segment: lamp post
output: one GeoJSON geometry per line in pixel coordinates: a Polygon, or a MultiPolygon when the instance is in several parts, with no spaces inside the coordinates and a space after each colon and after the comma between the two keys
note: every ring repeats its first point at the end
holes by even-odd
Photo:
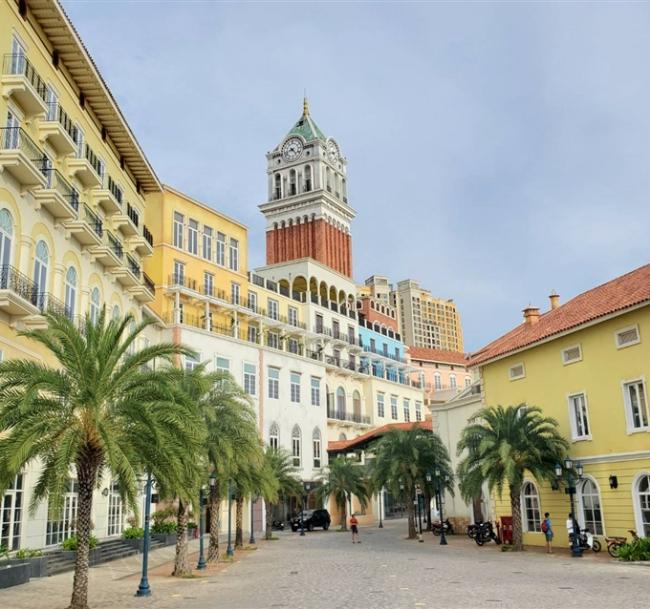
{"type": "Polygon", "coordinates": [[[416,486],[415,491],[415,500],[414,502],[416,506],[416,511],[419,527],[418,541],[423,543],[422,528],[422,515],[420,505],[420,492],[419,486],[416,486]]]}
{"type": "Polygon", "coordinates": [[[566,458],[563,464],[558,463],[555,467],[555,473],[558,480],[565,478],[567,485],[565,492],[570,498],[570,517],[572,520],[571,553],[574,558],[582,557],[583,550],[580,546],[579,540],[580,528],[575,516],[574,499],[576,492],[576,483],[582,479],[583,471],[583,467],[581,463],[574,464],[570,458],[566,458]],[[574,471],[577,475],[577,480],[574,474],[574,471]]]}
{"type": "Polygon", "coordinates": [[[205,516],[205,485],[200,486],[199,499],[199,557],[197,566],[197,570],[205,570],[206,564],[204,553],[205,516]]]}
{"type": "Polygon", "coordinates": [[[256,541],[254,535],[254,503],[256,503],[258,499],[258,497],[253,498],[252,496],[251,499],[251,523],[249,543],[250,545],[256,544],[256,541]]]}
{"type": "Polygon", "coordinates": [[[150,516],[152,484],[152,475],[148,472],[146,481],[145,492],[144,519],[143,559],[142,564],[142,573],[140,583],[135,596],[149,596],[151,592],[148,580],[148,564],[149,542],[150,516]]]}
{"type": "MultiPolygon", "coordinates": [[[[442,478],[440,470],[437,467],[434,472],[434,490],[438,506],[441,530],[440,541],[440,545],[448,545],[446,537],[443,508],[443,491],[442,478]]],[[[431,482],[433,478],[431,473],[427,471],[426,478],[427,482],[431,482]]],[[[445,483],[449,481],[449,476],[445,474],[444,479],[445,483]]]]}
{"type": "Polygon", "coordinates": [[[383,522],[382,518],[383,510],[383,495],[384,491],[383,487],[382,487],[379,492],[379,523],[378,528],[383,528],[383,522]]]}
{"type": "Polygon", "coordinates": [[[227,545],[226,556],[230,557],[234,556],[234,552],[231,541],[231,517],[232,497],[231,482],[229,479],[228,484],[228,528],[227,545]]]}
{"type": "Polygon", "coordinates": [[[302,504],[301,519],[300,517],[301,523],[301,530],[300,535],[303,536],[305,535],[304,522],[304,515],[306,508],[306,503],[307,497],[311,487],[310,483],[306,482],[304,485],[304,491],[302,498],[302,504]]]}

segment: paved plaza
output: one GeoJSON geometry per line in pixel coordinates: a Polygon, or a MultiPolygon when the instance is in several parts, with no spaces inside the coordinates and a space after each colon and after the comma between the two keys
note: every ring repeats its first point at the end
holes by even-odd
{"type": "MultiPolygon", "coordinates": [[[[309,533],[304,537],[288,532],[280,533],[278,541],[260,543],[258,551],[239,551],[235,561],[196,579],[178,581],[166,575],[170,570],[165,563],[174,555],[172,547],[153,553],[152,597],[136,598],[138,558],[131,558],[91,569],[90,605],[94,609],[341,609],[464,608],[562,609],[574,607],[589,609],[624,607],[628,609],[647,609],[650,590],[650,569],[643,566],[621,564],[601,556],[573,559],[563,552],[549,556],[532,550],[520,555],[500,552],[494,545],[479,548],[465,537],[451,537],[448,547],[438,546],[438,539],[428,535],[423,543],[404,540],[405,522],[389,522],[384,529],[361,528],[362,543],[354,546],[347,534],[333,531],[309,533]]],[[[5,609],[63,609],[69,599],[71,574],[63,574],[0,592],[0,608],[5,609]]]]}

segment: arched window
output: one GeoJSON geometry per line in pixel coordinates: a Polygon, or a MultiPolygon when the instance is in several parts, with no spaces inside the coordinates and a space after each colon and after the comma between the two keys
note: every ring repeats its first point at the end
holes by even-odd
{"type": "MultiPolygon", "coordinates": [[[[0,267],[4,272],[2,273],[3,281],[6,284],[8,274],[8,268],[11,264],[11,254],[13,231],[13,222],[12,217],[8,210],[3,208],[0,212],[0,267]]],[[[5,284],[1,287],[6,288],[5,284]]]]}
{"type": "Polygon", "coordinates": [[[117,304],[113,306],[111,316],[113,320],[119,320],[121,316],[119,305],[118,306],[117,304]]]}
{"type": "Polygon", "coordinates": [[[301,432],[299,426],[295,425],[292,431],[292,459],[294,467],[301,467],[301,432]]]}
{"type": "Polygon", "coordinates": [[[276,422],[271,424],[269,432],[269,445],[272,449],[277,451],[279,447],[279,428],[276,422]]]}
{"type": "Polygon", "coordinates": [[[98,288],[94,287],[91,292],[90,301],[90,318],[92,323],[96,325],[99,317],[100,309],[100,293],[98,288]]]}
{"type": "Polygon", "coordinates": [[[77,291],[77,273],[75,268],[71,266],[67,271],[65,281],[65,292],[64,303],[66,316],[70,318],[74,316],[75,312],[75,308],[77,291]]]}
{"type": "Polygon", "coordinates": [[[313,468],[321,468],[321,433],[319,428],[315,428],[312,435],[313,453],[313,468]]]}
{"type": "Polygon", "coordinates": [[[588,477],[579,484],[578,491],[579,504],[581,508],[581,512],[582,520],[580,524],[585,528],[589,529],[590,532],[597,535],[603,535],[604,531],[599,490],[595,482],[588,477]]]}
{"type": "Polygon", "coordinates": [[[343,432],[342,431],[339,435],[339,441],[343,441],[347,440],[347,435],[343,432]]]}
{"type": "Polygon", "coordinates": [[[326,169],[326,187],[328,192],[332,192],[332,185],[331,172],[328,166],[326,169]]]}
{"type": "Polygon", "coordinates": [[[439,373],[435,373],[437,374],[434,374],[434,388],[437,392],[441,390],[441,377],[439,373]]]}
{"type": "Polygon", "coordinates": [[[36,291],[40,294],[47,292],[47,280],[49,261],[49,250],[47,244],[42,240],[37,243],[35,253],[34,274],[33,278],[36,289],[36,291]]]}
{"type": "Polygon", "coordinates": [[[289,174],[289,194],[292,195],[296,195],[297,193],[296,176],[296,170],[292,169],[289,174]]]}
{"type": "Polygon", "coordinates": [[[346,410],[346,397],[344,389],[341,387],[339,387],[336,392],[336,411],[337,418],[341,420],[345,420],[346,410]]]}
{"type": "Polygon", "coordinates": [[[280,199],[281,197],[281,176],[278,172],[275,175],[274,181],[275,179],[274,186],[274,199],[280,199]]]}
{"type": "Polygon", "coordinates": [[[353,411],[356,421],[360,423],[361,413],[361,397],[359,391],[355,390],[353,394],[353,411]]]}
{"type": "Polygon", "coordinates": [[[541,531],[541,514],[539,498],[537,489],[533,483],[528,481],[524,483],[522,490],[522,498],[523,518],[525,530],[529,532],[537,532],[541,531]]]}
{"type": "Polygon", "coordinates": [[[637,515],[637,531],[640,536],[650,537],[650,474],[644,474],[639,477],[634,490],[637,515]]]}
{"type": "Polygon", "coordinates": [[[452,389],[456,389],[457,385],[456,377],[454,374],[450,374],[449,376],[450,388],[452,389]]]}
{"type": "Polygon", "coordinates": [[[306,192],[308,192],[312,190],[312,175],[311,166],[307,165],[306,167],[305,165],[304,181],[305,179],[304,190],[306,192]]]}

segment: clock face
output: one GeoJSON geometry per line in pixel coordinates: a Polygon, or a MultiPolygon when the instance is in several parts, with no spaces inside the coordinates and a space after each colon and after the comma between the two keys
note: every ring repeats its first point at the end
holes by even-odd
{"type": "Polygon", "coordinates": [[[282,152],[283,158],[287,161],[293,161],[297,159],[301,156],[303,150],[303,146],[302,141],[298,138],[293,137],[287,140],[284,144],[282,148],[282,152]]]}
{"type": "Polygon", "coordinates": [[[330,140],[327,144],[327,156],[331,163],[335,163],[339,157],[339,153],[337,145],[334,141],[330,140]]]}

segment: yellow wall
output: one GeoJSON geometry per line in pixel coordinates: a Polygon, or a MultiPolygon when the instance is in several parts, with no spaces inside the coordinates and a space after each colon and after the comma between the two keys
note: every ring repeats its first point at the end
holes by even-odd
{"type": "MultiPolygon", "coordinates": [[[[650,374],[650,307],[644,307],[483,366],[481,370],[485,402],[488,406],[524,403],[541,407],[545,415],[557,418],[561,433],[570,443],[570,456],[583,463],[585,475],[593,478],[600,489],[605,535],[627,535],[627,529],[636,528],[633,498],[633,480],[640,472],[650,472],[650,434],[647,430],[628,433],[622,382],[637,379],[647,379],[650,374]],[[577,393],[586,394],[591,440],[572,440],[568,396],[577,393]],[[620,349],[615,346],[615,331],[638,323],[642,342],[620,349]],[[562,350],[578,344],[582,347],[582,360],[571,364],[563,365],[562,350]],[[525,365],[525,378],[509,381],[509,369],[520,362],[525,365]],[[618,489],[610,489],[608,477],[615,474],[618,479],[618,489]]],[[[550,511],[554,520],[557,537],[564,544],[566,537],[565,520],[569,511],[569,500],[563,491],[552,491],[547,485],[541,489],[541,512],[550,511]]],[[[502,500],[495,497],[497,514],[511,514],[506,490],[502,500]]],[[[542,533],[525,534],[525,543],[543,544],[542,533]]]]}

